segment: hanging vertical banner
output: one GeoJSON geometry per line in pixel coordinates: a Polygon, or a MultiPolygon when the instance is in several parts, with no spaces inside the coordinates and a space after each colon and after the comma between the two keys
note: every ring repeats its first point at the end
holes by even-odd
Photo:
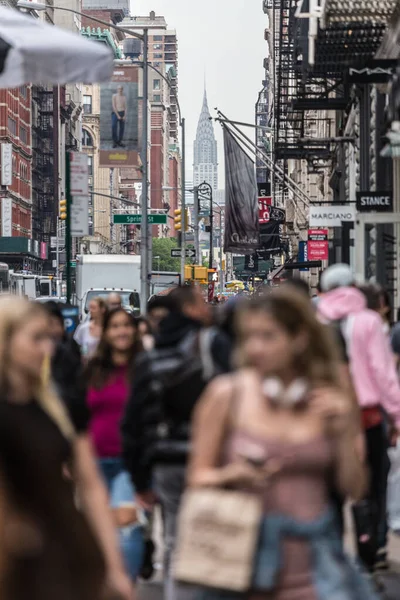
{"type": "Polygon", "coordinates": [[[9,197],[3,197],[1,201],[1,216],[2,228],[1,232],[3,237],[12,237],[12,199],[9,197]]]}
{"type": "Polygon", "coordinates": [[[1,143],[1,184],[4,186],[12,186],[12,144],[8,143],[1,143]]]}
{"type": "Polygon", "coordinates": [[[258,191],[253,161],[246,154],[228,129],[224,126],[224,139],[226,182],[225,223],[225,232],[224,251],[242,254],[250,254],[260,247],[259,215],[258,210],[258,191]]]}
{"type": "Polygon", "coordinates": [[[127,167],[138,166],[139,130],[139,66],[121,66],[115,68],[111,82],[101,85],[100,90],[100,167],[127,167]]]}
{"type": "MultiPolygon", "coordinates": [[[[298,261],[301,262],[307,262],[308,260],[308,242],[306,241],[299,241],[298,252],[298,261]]],[[[307,268],[302,268],[298,271],[305,272],[309,271],[309,269],[307,268]]]]}

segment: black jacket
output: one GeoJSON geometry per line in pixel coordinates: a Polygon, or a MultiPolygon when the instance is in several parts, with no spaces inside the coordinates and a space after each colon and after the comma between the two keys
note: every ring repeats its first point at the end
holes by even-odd
{"type": "MultiPolygon", "coordinates": [[[[194,407],[208,382],[204,377],[203,363],[199,346],[199,339],[203,334],[201,324],[181,315],[173,314],[162,323],[155,349],[140,356],[135,366],[132,391],[122,426],[123,449],[125,462],[135,486],[138,491],[148,490],[151,484],[151,475],[153,464],[185,464],[189,452],[190,424],[194,407]]],[[[213,375],[228,372],[230,363],[230,343],[225,335],[217,331],[210,337],[210,354],[214,368],[213,375]]]]}
{"type": "Polygon", "coordinates": [[[86,402],[86,387],[79,345],[72,339],[66,337],[57,347],[51,363],[51,374],[58,392],[69,413],[72,422],[77,432],[82,433],[86,431],[88,426],[90,415],[86,402]]]}

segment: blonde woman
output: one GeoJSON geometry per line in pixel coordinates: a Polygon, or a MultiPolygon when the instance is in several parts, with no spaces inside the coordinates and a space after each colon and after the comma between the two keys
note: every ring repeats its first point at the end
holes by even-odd
{"type": "Polygon", "coordinates": [[[4,482],[3,529],[0,564],[6,564],[1,600],[55,600],[96,600],[102,597],[107,583],[124,599],[132,598],[130,584],[123,570],[111,516],[107,507],[107,496],[97,472],[90,443],[86,435],[76,435],[66,411],[49,384],[43,385],[42,366],[52,347],[47,314],[40,305],[14,298],[2,298],[0,302],[0,475],[4,482]],[[82,511],[76,509],[73,486],[62,475],[63,464],[71,462],[82,511]]]}
{"type": "Polygon", "coordinates": [[[193,429],[193,444],[188,476],[190,486],[232,487],[260,496],[264,508],[260,532],[260,548],[255,558],[253,583],[247,594],[239,596],[204,590],[202,600],[229,600],[240,597],[253,600],[330,600],[335,597],[344,600],[370,600],[374,597],[365,582],[346,560],[343,554],[335,512],[330,502],[332,486],[344,497],[361,498],[365,490],[366,474],[358,448],[359,427],[353,402],[340,384],[337,358],[327,331],[318,323],[308,300],[292,289],[277,291],[242,306],[238,312],[238,352],[242,366],[235,374],[217,379],[209,386],[196,412],[193,429]]]}

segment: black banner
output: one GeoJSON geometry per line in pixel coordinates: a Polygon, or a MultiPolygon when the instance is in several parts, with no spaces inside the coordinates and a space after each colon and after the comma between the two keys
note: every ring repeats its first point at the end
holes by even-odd
{"type": "Polygon", "coordinates": [[[260,225],[261,241],[263,250],[272,253],[279,253],[282,249],[280,233],[280,227],[279,222],[275,221],[260,225]]]}
{"type": "Polygon", "coordinates": [[[252,254],[260,245],[260,237],[258,211],[258,191],[254,168],[254,164],[240,146],[228,129],[224,126],[224,138],[226,181],[225,224],[225,232],[224,251],[242,254],[252,254]]]}

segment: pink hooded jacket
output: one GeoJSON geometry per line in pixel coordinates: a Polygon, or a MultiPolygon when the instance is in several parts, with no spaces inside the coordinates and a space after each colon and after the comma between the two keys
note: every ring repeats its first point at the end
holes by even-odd
{"type": "Polygon", "coordinates": [[[366,300],[363,294],[355,288],[349,287],[335,289],[323,295],[318,304],[318,311],[320,318],[323,322],[341,321],[345,323],[344,327],[351,372],[353,383],[361,408],[366,408],[381,405],[395,421],[397,428],[400,428],[400,387],[394,358],[387,335],[384,332],[380,315],[366,308],[366,300]]]}

